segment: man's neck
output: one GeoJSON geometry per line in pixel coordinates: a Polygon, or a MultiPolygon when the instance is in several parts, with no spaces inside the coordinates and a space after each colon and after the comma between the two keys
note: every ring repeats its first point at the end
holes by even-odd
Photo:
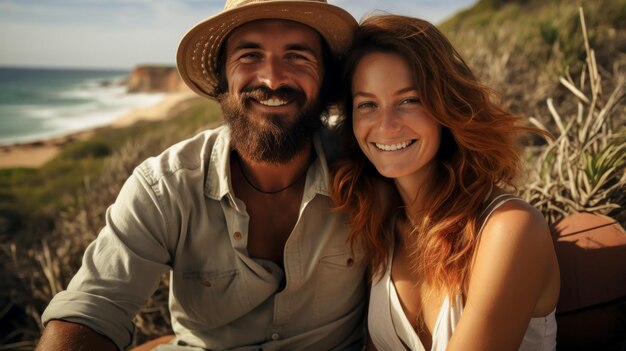
{"type": "Polygon", "coordinates": [[[296,182],[305,175],[311,162],[313,155],[313,145],[311,141],[290,160],[288,162],[281,164],[255,161],[246,156],[235,151],[238,154],[233,157],[238,157],[243,168],[244,175],[253,187],[260,189],[264,192],[271,192],[287,188],[296,182]]]}

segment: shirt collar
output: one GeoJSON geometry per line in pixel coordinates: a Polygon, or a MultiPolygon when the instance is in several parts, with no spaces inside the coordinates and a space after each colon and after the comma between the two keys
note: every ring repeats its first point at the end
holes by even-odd
{"type": "Polygon", "coordinates": [[[229,127],[225,125],[218,128],[218,132],[209,157],[208,162],[205,166],[206,168],[206,179],[204,192],[206,196],[217,201],[233,191],[229,190],[232,189],[229,163],[230,157],[230,148],[231,132],[229,127]]]}

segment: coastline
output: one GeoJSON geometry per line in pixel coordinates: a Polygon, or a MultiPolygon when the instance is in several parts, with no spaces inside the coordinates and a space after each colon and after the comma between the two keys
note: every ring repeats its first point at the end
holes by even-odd
{"type": "Polygon", "coordinates": [[[168,119],[174,117],[179,111],[178,107],[197,96],[196,94],[188,90],[180,92],[168,93],[157,103],[151,106],[135,108],[122,115],[109,124],[105,126],[89,129],[61,136],[54,137],[31,142],[13,144],[0,146],[0,169],[21,167],[26,168],[38,168],[52,159],[59,153],[63,146],[75,141],[88,139],[96,129],[109,127],[118,128],[123,128],[131,125],[141,120],[155,121],[168,119]]]}

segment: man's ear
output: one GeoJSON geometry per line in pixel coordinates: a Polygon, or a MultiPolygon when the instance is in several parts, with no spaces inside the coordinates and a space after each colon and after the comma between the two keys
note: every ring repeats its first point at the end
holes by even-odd
{"type": "Polygon", "coordinates": [[[228,85],[227,81],[223,72],[219,72],[217,77],[218,79],[218,84],[216,90],[217,95],[221,95],[227,93],[228,91],[228,85]]]}
{"type": "Polygon", "coordinates": [[[219,50],[217,62],[216,67],[217,80],[216,95],[222,95],[228,91],[228,84],[226,76],[226,60],[225,45],[222,45],[219,50]]]}

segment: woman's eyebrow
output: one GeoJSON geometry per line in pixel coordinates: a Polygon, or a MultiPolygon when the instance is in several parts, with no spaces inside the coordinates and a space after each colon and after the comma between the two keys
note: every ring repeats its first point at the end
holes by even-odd
{"type": "MultiPolygon", "coordinates": [[[[406,93],[406,92],[417,91],[416,87],[410,86],[401,89],[395,92],[395,95],[400,95],[406,93]]],[[[358,91],[353,93],[353,97],[361,96],[370,97],[375,95],[372,93],[358,91]]]]}

